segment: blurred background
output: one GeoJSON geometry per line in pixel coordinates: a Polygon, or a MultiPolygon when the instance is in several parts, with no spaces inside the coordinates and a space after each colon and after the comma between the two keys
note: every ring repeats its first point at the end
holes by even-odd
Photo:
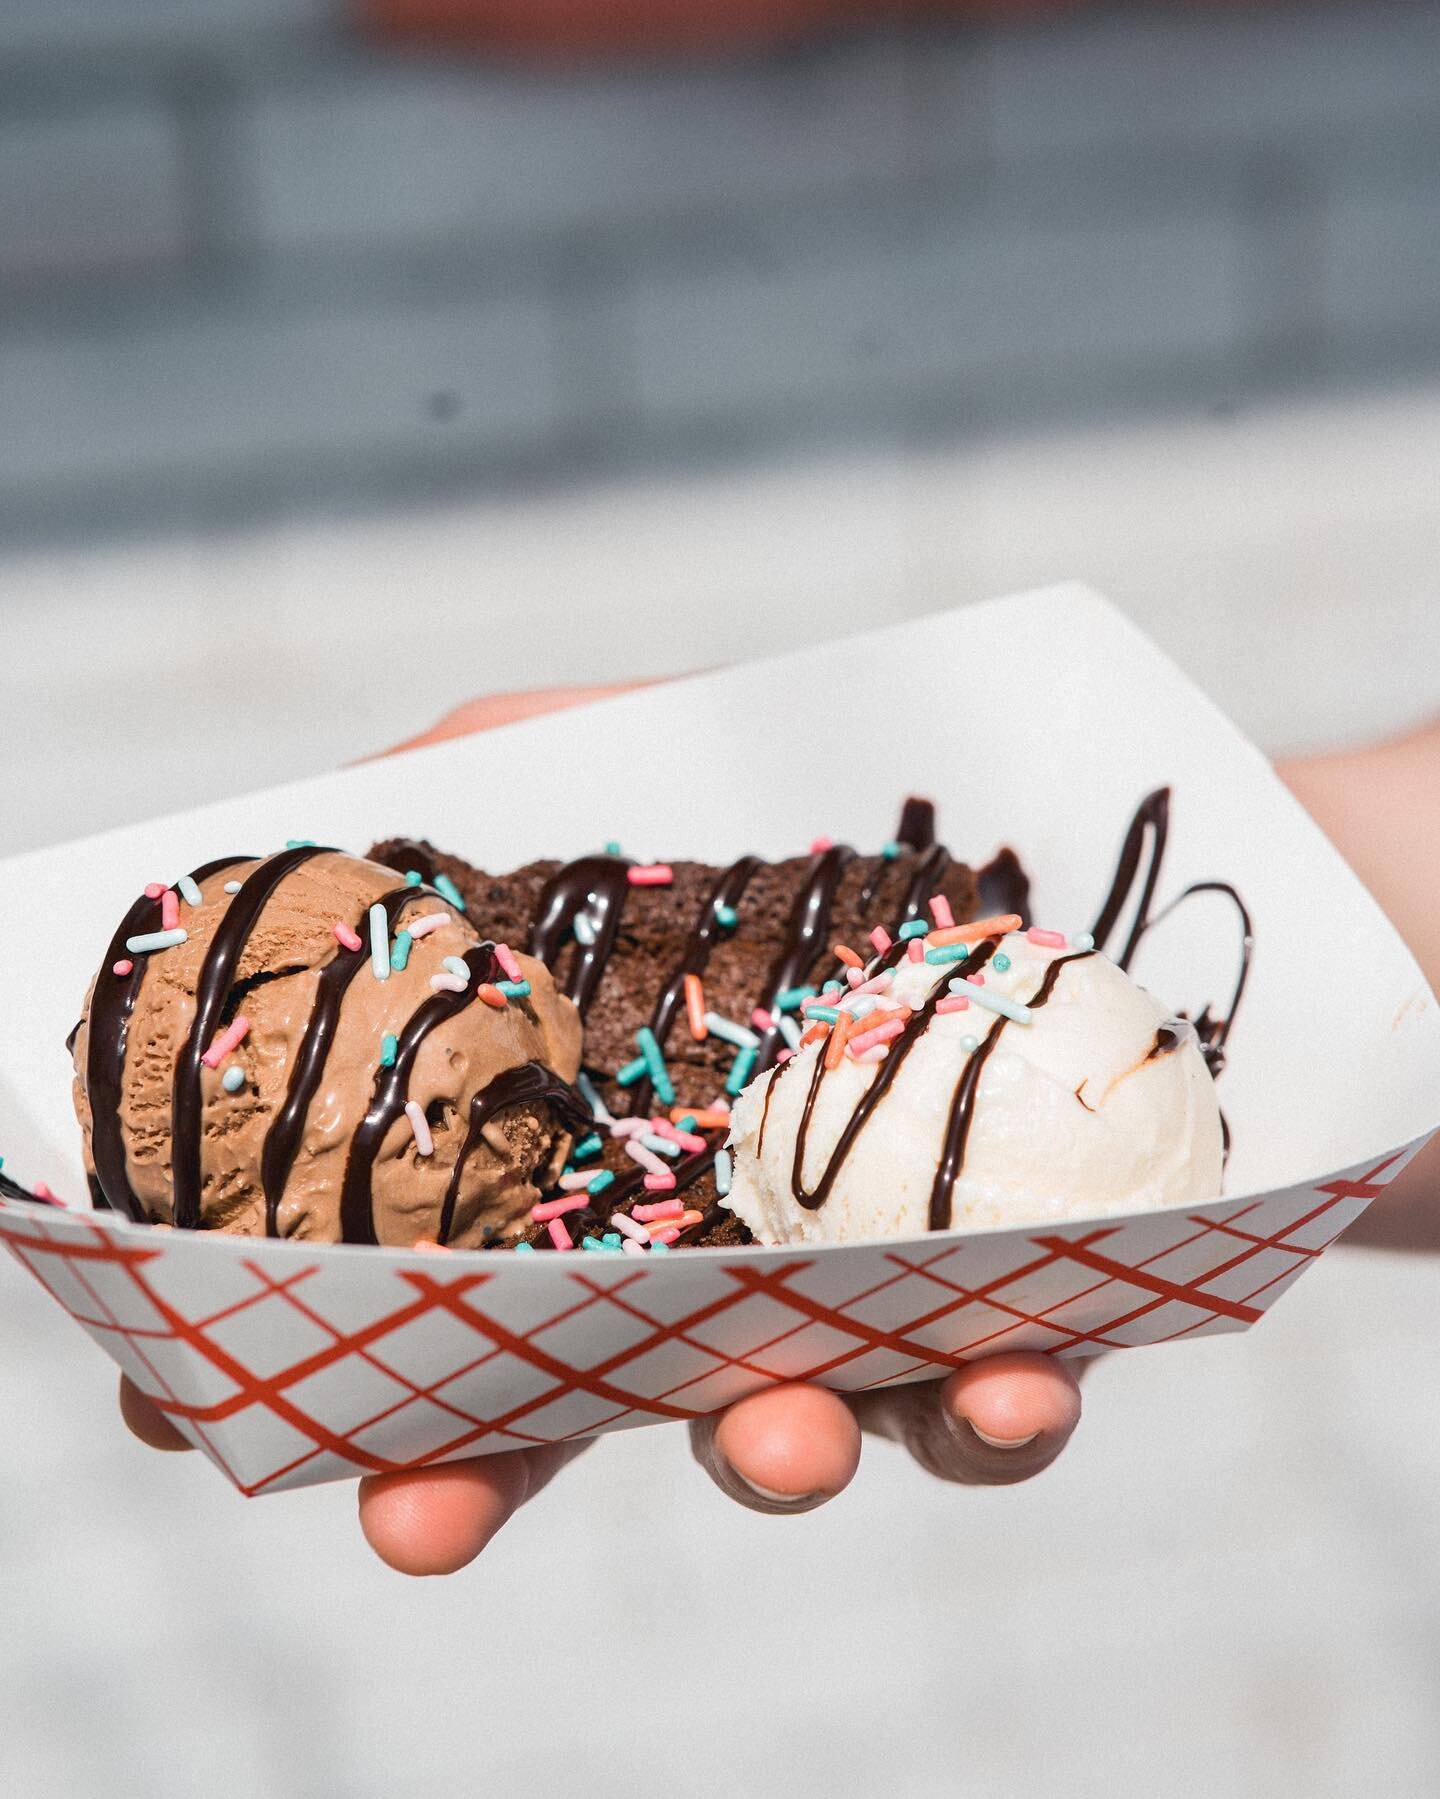
{"type": "MultiPolygon", "coordinates": [[[[14,851],[328,767],[414,733],[475,691],[681,671],[1061,577],[1081,576],[1120,602],[1272,753],[1360,741],[1433,713],[1440,690],[1440,12],[1435,1],[990,8],[794,0],[252,0],[4,0],[0,28],[0,818],[14,851]]],[[[606,1442],[455,1583],[407,1587],[363,1555],[344,1488],[242,1505],[206,1469],[149,1456],[120,1437],[106,1363],[11,1266],[0,1284],[0,1792],[18,1795],[425,1795],[448,1791],[1152,1795],[1433,1795],[1440,1787],[1440,1559],[1436,1553],[1440,1357],[1427,1264],[1355,1249],[1327,1259],[1257,1336],[1111,1359],[1090,1381],[1088,1426],[1060,1467],[1021,1493],[931,1489],[881,1446],[848,1496],[810,1520],[753,1519],[713,1495],[668,1430],[606,1442]]]]}

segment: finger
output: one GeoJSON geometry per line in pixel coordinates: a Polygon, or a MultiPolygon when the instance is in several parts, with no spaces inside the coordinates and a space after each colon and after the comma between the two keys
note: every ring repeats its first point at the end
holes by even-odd
{"type": "Polygon", "coordinates": [[[382,754],[390,754],[444,741],[625,693],[648,682],[622,682],[610,684],[553,688],[483,696],[466,702],[448,713],[429,729],[392,747],[382,754]]]}
{"type": "Polygon", "coordinates": [[[1078,1382],[1069,1365],[1039,1354],[1009,1354],[971,1363],[942,1381],[886,1389],[855,1397],[862,1427],[902,1443],[922,1466],[940,1479],[971,1484],[1008,1484],[1033,1477],[1056,1459],[1079,1421],[1081,1404],[1078,1382]]]}
{"type": "Polygon", "coordinates": [[[359,1519],[366,1540],[382,1561],[399,1572],[415,1576],[450,1574],[474,1560],[521,1505],[541,1491],[565,1463],[589,1446],[582,1442],[500,1453],[425,1469],[364,1477],[359,1484],[359,1519]]]}
{"type": "Polygon", "coordinates": [[[149,1447],[168,1452],[189,1450],[193,1447],[164,1413],[123,1373],[119,1385],[119,1402],[122,1419],[133,1435],[149,1447]]]}
{"type": "Polygon", "coordinates": [[[861,1440],[854,1416],[841,1396],[813,1386],[786,1385],[752,1395],[715,1416],[691,1424],[692,1452],[725,1493],[748,1508],[772,1514],[809,1511],[838,1495],[849,1483],[858,1468],[861,1440]]]}

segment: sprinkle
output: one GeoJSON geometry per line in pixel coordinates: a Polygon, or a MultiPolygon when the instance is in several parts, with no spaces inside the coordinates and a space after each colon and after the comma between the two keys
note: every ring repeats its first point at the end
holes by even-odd
{"type": "Polygon", "coordinates": [[[443,1245],[430,1238],[422,1237],[416,1239],[412,1246],[412,1250],[419,1253],[444,1255],[448,1256],[454,1253],[449,1246],[443,1245]]]}
{"type": "Polygon", "coordinates": [[[188,873],[180,876],[176,883],[180,895],[190,907],[200,907],[204,901],[200,889],[192,876],[188,873]]]}
{"type": "Polygon", "coordinates": [[[585,1171],[569,1171],[559,1177],[557,1185],[561,1192],[568,1194],[582,1193],[592,1177],[592,1173],[585,1171]]]}
{"type": "Polygon", "coordinates": [[[1029,1007],[963,977],[950,983],[950,991],[962,994],[983,1008],[998,1013],[1015,1022],[1029,1024],[1035,1015],[1029,1007]]]}
{"type": "Polygon", "coordinates": [[[751,1077],[757,1058],[757,1049],[746,1046],[738,1051],[725,1083],[725,1091],[732,1096],[738,1096],[751,1077]]]}
{"type": "Polygon", "coordinates": [[[979,1040],[970,1034],[960,1039],[959,1046],[964,1053],[972,1053],[979,1048],[979,1040]]]}
{"type": "Polygon", "coordinates": [[[802,986],[783,990],[776,995],[773,1002],[774,1009],[784,1012],[792,1012],[800,1009],[806,1000],[817,996],[817,989],[812,986],[802,986]]]}
{"type": "Polygon", "coordinates": [[[285,846],[287,850],[292,849],[315,847],[315,840],[297,839],[288,839],[285,846]]]}
{"type": "Polygon", "coordinates": [[[986,977],[983,971],[977,971],[974,975],[964,976],[965,979],[969,985],[983,987],[986,985],[986,977]]]}
{"type": "Polygon", "coordinates": [[[714,1176],[717,1195],[722,1197],[730,1193],[733,1171],[732,1154],[727,1150],[718,1151],[714,1163],[714,1176]]]}
{"type": "Polygon", "coordinates": [[[333,933],[338,942],[348,951],[357,952],[362,948],[362,940],[350,925],[342,921],[336,921],[332,927],[333,933]]]}
{"type": "Polygon", "coordinates": [[[622,854],[621,844],[618,840],[612,839],[606,842],[604,846],[604,853],[613,857],[620,857],[622,854]]]}
{"type": "Polygon", "coordinates": [[[801,1036],[799,1041],[801,1047],[825,1037],[828,1033],[829,1027],[823,1023],[814,1023],[801,1036]]]}
{"type": "Polygon", "coordinates": [[[562,1220],[558,1217],[550,1220],[547,1226],[547,1232],[555,1249],[562,1251],[574,1249],[573,1241],[567,1229],[562,1220]]]}
{"type": "Polygon", "coordinates": [[[497,990],[508,999],[521,999],[531,996],[531,984],[526,980],[518,981],[503,981],[496,983],[497,990]]]}
{"type": "Polygon", "coordinates": [[[369,927],[372,971],[376,980],[383,981],[389,979],[390,971],[387,916],[383,905],[376,903],[369,908],[369,927]]]}
{"type": "Polygon", "coordinates": [[[44,1181],[35,1181],[32,1190],[33,1196],[47,1204],[65,1209],[65,1204],[44,1181]]]}
{"type": "Polygon", "coordinates": [[[693,1113],[687,1113],[677,1117],[672,1113],[671,1122],[677,1125],[682,1132],[692,1132],[696,1127],[696,1120],[693,1113]]]}
{"type": "Polygon", "coordinates": [[[405,1115],[409,1120],[414,1138],[417,1152],[422,1157],[428,1157],[433,1153],[434,1145],[430,1128],[423,1109],[415,1100],[408,1100],[404,1106],[405,1115]]]}
{"type": "Polygon", "coordinates": [[[600,1170],[589,1183],[586,1190],[592,1197],[601,1193],[613,1183],[616,1178],[612,1170],[600,1170]]]}
{"type": "Polygon", "coordinates": [[[494,946],[494,954],[507,978],[517,982],[524,980],[523,970],[513,952],[507,944],[497,942],[494,946]]]}
{"type": "Polygon", "coordinates": [[[134,963],[129,958],[123,958],[112,964],[112,973],[118,977],[128,976],[133,970],[134,963]]]}
{"type": "Polygon", "coordinates": [[[859,1019],[866,1017],[869,1013],[875,1010],[877,1002],[873,996],[852,996],[845,1001],[843,1007],[852,1018],[859,1019]]]}
{"type": "Polygon", "coordinates": [[[533,1221],[544,1223],[568,1213],[586,1208],[588,1203],[586,1197],[581,1193],[567,1190],[567,1196],[561,1199],[548,1201],[532,1206],[530,1215],[533,1221]]]}
{"type": "Polygon", "coordinates": [[[839,1067],[843,1058],[847,1042],[853,1029],[853,1022],[847,1015],[841,1014],[831,1032],[824,1051],[824,1066],[828,1072],[839,1067]]]}
{"type": "Polygon", "coordinates": [[[577,941],[584,947],[593,947],[598,939],[597,927],[589,914],[583,911],[577,913],[572,921],[572,931],[577,941]]]}
{"type": "Polygon", "coordinates": [[[232,895],[238,893],[241,889],[242,883],[238,880],[231,880],[224,883],[224,893],[232,895]]]}
{"type": "Polygon", "coordinates": [[[633,1209],[633,1217],[642,1222],[650,1222],[671,1218],[677,1218],[683,1214],[684,1208],[683,1202],[677,1198],[643,1205],[636,1205],[633,1209]]]}
{"type": "Polygon", "coordinates": [[[380,1066],[385,1068],[394,1067],[398,1051],[398,1044],[397,1037],[391,1033],[384,1033],[381,1042],[380,1066]]]}
{"type": "Polygon", "coordinates": [[[924,961],[924,950],[922,940],[917,937],[910,940],[907,947],[908,959],[915,964],[924,961]]]}
{"type": "Polygon", "coordinates": [[[1062,948],[1066,946],[1066,937],[1062,933],[1031,926],[1026,933],[1027,940],[1041,947],[1054,948],[1062,948]]]}
{"type": "Polygon", "coordinates": [[[882,927],[877,926],[869,934],[869,940],[877,951],[883,954],[892,947],[893,940],[887,931],[882,927]]]}
{"type": "Polygon", "coordinates": [[[656,864],[652,865],[632,865],[627,871],[627,879],[632,886],[669,886],[673,880],[673,869],[668,864],[656,864]]]}
{"type": "Polygon", "coordinates": [[[838,979],[830,979],[823,984],[821,990],[821,997],[845,993],[845,984],[838,979]]]}
{"type": "Polygon", "coordinates": [[[901,941],[907,941],[927,935],[930,928],[926,920],[922,919],[914,919],[904,923],[899,927],[898,936],[901,941]]]}
{"type": "MultiPolygon", "coordinates": [[[[428,983],[433,991],[443,991],[455,993],[464,993],[469,982],[448,971],[442,971],[432,975],[428,983]]],[[[480,997],[485,998],[484,988],[480,990],[480,997]]],[[[502,996],[498,996],[501,1006],[505,1003],[502,996]]]]}
{"type": "Polygon", "coordinates": [[[643,1177],[643,1185],[646,1190],[652,1192],[661,1192],[674,1190],[676,1183],[675,1176],[668,1171],[660,1174],[648,1173],[643,1177]]]}
{"type": "Polygon", "coordinates": [[[639,1244],[649,1243],[649,1233],[642,1224],[623,1213],[618,1212],[611,1215],[610,1224],[613,1229],[639,1244]]]}
{"type": "Polygon", "coordinates": [[[592,1132],[571,1149],[571,1159],[575,1161],[586,1160],[602,1151],[602,1141],[598,1134],[592,1132]]]}
{"type": "Polygon", "coordinates": [[[703,1215],[699,1210],[687,1209],[678,1221],[679,1228],[684,1229],[703,1222],[703,1215]]]}
{"type": "Polygon", "coordinates": [[[677,1140],[681,1148],[692,1153],[700,1153],[708,1147],[706,1140],[701,1136],[691,1133],[678,1133],[677,1140]]]}
{"type": "Polygon", "coordinates": [[[839,1020],[840,1013],[836,1007],[816,1003],[807,1007],[806,1016],[811,1022],[820,1021],[833,1024],[839,1020]]]}
{"type": "Polygon", "coordinates": [[[629,1117],[612,1121],[609,1134],[612,1140],[645,1133],[647,1127],[645,1119],[637,1117],[629,1117]]]}
{"type": "Polygon", "coordinates": [[[883,992],[893,984],[893,970],[886,969],[881,971],[854,990],[855,994],[860,995],[879,993],[883,992]]]}
{"type": "Polygon", "coordinates": [[[657,1097],[665,1105],[673,1104],[676,1096],[659,1044],[650,1028],[646,1026],[637,1030],[636,1037],[657,1097]]]}
{"type": "Polygon", "coordinates": [[[173,890],[167,889],[161,894],[161,923],[164,930],[177,928],[179,916],[179,898],[173,890]]]}
{"type": "Polygon", "coordinates": [[[704,1041],[707,1035],[703,987],[699,976],[693,973],[685,973],[683,984],[688,1023],[692,1038],[696,1041],[704,1041]]]}
{"type": "Polygon", "coordinates": [[[838,942],[832,946],[832,953],[840,961],[852,969],[858,969],[863,968],[863,960],[854,950],[838,942]]]}
{"type": "Polygon", "coordinates": [[[891,840],[882,846],[881,854],[884,859],[890,861],[898,859],[902,852],[902,846],[897,841],[891,840]]]}
{"type": "Polygon", "coordinates": [[[678,1143],[653,1132],[644,1134],[638,1140],[641,1145],[655,1153],[674,1159],[680,1155],[681,1151],[678,1143]]]}
{"type": "Polygon", "coordinates": [[[761,1040],[754,1032],[713,1012],[706,1012],[705,1022],[710,1034],[738,1048],[745,1049],[757,1049],[761,1040]]]}
{"type": "Polygon", "coordinates": [[[615,1249],[589,1235],[582,1237],[581,1244],[582,1250],[595,1253],[606,1254],[618,1253],[618,1249],[615,1249]]]}
{"type": "Polygon", "coordinates": [[[996,953],[991,960],[991,967],[998,973],[1004,973],[1009,971],[1012,965],[1010,957],[1002,953],[996,953]]]}
{"type": "Polygon", "coordinates": [[[406,928],[409,935],[413,940],[419,940],[435,930],[452,922],[450,914],[439,911],[420,916],[410,921],[406,928]]]}
{"type": "Polygon", "coordinates": [[[477,995],[484,1003],[495,1009],[503,1009],[508,1003],[505,995],[494,983],[482,983],[476,988],[477,995]]]}
{"type": "Polygon", "coordinates": [[[615,1232],[607,1232],[602,1234],[601,1241],[602,1245],[608,1248],[618,1248],[621,1244],[620,1234],[615,1232]]]}
{"type": "Polygon", "coordinates": [[[459,956],[447,955],[442,960],[442,967],[450,972],[468,984],[470,976],[470,970],[468,966],[459,956]]]}
{"type": "Polygon", "coordinates": [[[924,953],[924,961],[929,964],[941,965],[966,960],[973,952],[973,946],[962,942],[928,949],[924,953]]]}
{"type": "Polygon", "coordinates": [[[244,1040],[250,1029],[249,1018],[238,1014],[229,1026],[217,1035],[210,1048],[201,1055],[201,1062],[213,1069],[244,1040]]]}
{"type": "Polygon", "coordinates": [[[800,1032],[798,1026],[793,1018],[782,1016],[776,1022],[789,1050],[793,1053],[800,1046],[800,1032]]]}
{"type": "Polygon", "coordinates": [[[597,1121],[603,1123],[608,1123],[613,1121],[610,1113],[589,1075],[582,1071],[576,1076],[576,1086],[597,1121]]]}
{"type": "Polygon", "coordinates": [[[853,990],[863,985],[865,977],[863,965],[859,967],[846,967],[846,984],[853,990]]]}
{"type": "Polygon", "coordinates": [[[813,855],[820,855],[826,853],[834,847],[833,840],[825,835],[811,841],[809,853],[813,855]]]}
{"type": "Polygon", "coordinates": [[[164,883],[148,883],[144,889],[145,897],[152,900],[160,899],[165,891],[164,883]]]}
{"type": "Polygon", "coordinates": [[[948,899],[942,894],[931,895],[929,903],[929,910],[936,925],[942,928],[952,928],[955,922],[948,899]]]}
{"type": "Polygon", "coordinates": [[[733,929],[738,922],[739,914],[735,907],[723,904],[717,904],[715,910],[715,916],[718,923],[725,929],[733,929]]]}
{"type": "Polygon", "coordinates": [[[238,1065],[233,1065],[224,1072],[221,1082],[223,1089],[232,1094],[238,1091],[245,1085],[246,1077],[242,1068],[238,1065]]]}
{"type": "Polygon", "coordinates": [[[934,1009],[937,1015],[943,1015],[957,1011],[968,1010],[970,1002],[968,998],[952,994],[942,998],[937,1001],[934,1009]]]}
{"type": "Polygon", "coordinates": [[[1095,938],[1088,932],[1077,935],[1072,941],[1076,950],[1083,953],[1093,951],[1095,947],[1095,938]]]}
{"type": "Polygon", "coordinates": [[[679,1114],[677,1109],[671,1111],[671,1120],[679,1123],[683,1129],[686,1118],[690,1119],[693,1125],[701,1129],[721,1129],[729,1127],[728,1113],[716,1108],[691,1113],[679,1114]]]}
{"type": "Polygon", "coordinates": [[[777,1066],[782,1066],[794,1056],[795,1052],[787,1046],[777,1051],[775,1057],[775,1062],[777,1066]]]}
{"type": "Polygon", "coordinates": [[[875,1045],[854,1058],[856,1062],[865,1065],[877,1063],[884,1060],[888,1054],[888,1045],[883,1043],[875,1045]]]}
{"type": "Polygon", "coordinates": [[[654,1234],[650,1254],[667,1251],[670,1245],[677,1240],[680,1234],[678,1229],[672,1227],[654,1234]]]}
{"type": "Polygon", "coordinates": [[[757,1007],[752,1011],[751,1023],[757,1030],[766,1031],[776,1028],[777,1020],[774,1014],[762,1007],[757,1007]]]}
{"type": "Polygon", "coordinates": [[[618,1084],[624,1087],[632,1086],[645,1077],[648,1066],[646,1058],[642,1055],[621,1067],[617,1072],[615,1078],[618,1084]]]}
{"type": "Polygon", "coordinates": [[[406,870],[404,878],[406,885],[410,887],[418,887],[422,885],[422,877],[420,871],[414,869],[406,870]]]}
{"type": "Polygon", "coordinates": [[[643,1168],[653,1174],[668,1174],[665,1164],[644,1144],[632,1137],[627,1140],[625,1145],[626,1153],[643,1168]]]}
{"type": "Polygon", "coordinates": [[[514,1245],[514,1252],[518,1254],[532,1254],[536,1253],[534,1244],[522,1240],[514,1245]]]}
{"type": "Polygon", "coordinates": [[[467,910],[467,903],[453,882],[447,875],[440,873],[435,876],[432,884],[437,892],[457,910],[463,913],[467,910]]]}
{"type": "Polygon", "coordinates": [[[638,1240],[627,1237],[621,1246],[624,1253],[631,1255],[643,1255],[647,1253],[647,1247],[638,1240]]]}
{"type": "Polygon", "coordinates": [[[947,929],[931,932],[929,941],[934,946],[943,946],[960,942],[976,943],[986,937],[993,936],[1000,937],[1019,929],[1022,922],[1019,916],[1014,914],[1003,914],[947,929]]]}

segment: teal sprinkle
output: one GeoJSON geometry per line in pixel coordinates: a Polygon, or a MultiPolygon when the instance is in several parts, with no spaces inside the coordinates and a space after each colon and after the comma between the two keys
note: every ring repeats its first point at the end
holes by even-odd
{"type": "Polygon", "coordinates": [[[245,1084],[245,1075],[243,1069],[237,1065],[233,1065],[227,1069],[222,1077],[222,1086],[228,1093],[234,1093],[240,1090],[245,1084]]]}
{"type": "Polygon", "coordinates": [[[694,1133],[697,1129],[697,1120],[693,1114],[688,1113],[678,1121],[677,1127],[681,1132],[694,1133]]]}
{"type": "Polygon", "coordinates": [[[620,857],[622,853],[621,845],[618,840],[611,839],[606,842],[604,848],[604,853],[613,857],[620,857]]]}
{"type": "Polygon", "coordinates": [[[585,1160],[601,1152],[602,1142],[598,1134],[592,1133],[574,1146],[570,1157],[574,1161],[585,1160]]]}
{"type": "Polygon", "coordinates": [[[842,981],[832,979],[825,982],[821,990],[822,995],[838,994],[842,995],[848,990],[842,981]]]}
{"type": "Polygon", "coordinates": [[[674,1087],[668,1072],[660,1046],[649,1026],[643,1026],[636,1033],[636,1040],[644,1060],[657,1097],[665,1105],[673,1104],[676,1096],[674,1087]]]}
{"type": "Polygon", "coordinates": [[[960,1038],[960,1049],[966,1053],[973,1053],[978,1047],[978,1039],[972,1035],[965,1035],[960,1038]]]}
{"type": "Polygon", "coordinates": [[[1011,958],[1003,953],[998,953],[992,957],[991,965],[996,972],[1003,973],[1009,971],[1012,965],[1011,958]]]}
{"type": "Polygon", "coordinates": [[[810,1022],[821,1021],[832,1024],[838,1021],[839,1013],[837,1008],[823,1005],[819,1006],[811,1006],[805,1015],[810,1022]]]}
{"type": "Polygon", "coordinates": [[[418,887],[422,885],[422,877],[419,870],[412,869],[405,872],[404,879],[407,886],[412,887],[418,887]]]}
{"type": "Polygon", "coordinates": [[[897,841],[891,840],[882,847],[881,855],[885,860],[890,861],[898,859],[902,853],[902,847],[897,841]]]}
{"type": "Polygon", "coordinates": [[[664,1253],[669,1253],[670,1245],[662,1241],[652,1241],[649,1252],[652,1256],[664,1253]]]}
{"type": "MultiPolygon", "coordinates": [[[[604,1254],[620,1254],[619,1247],[613,1247],[606,1241],[598,1241],[589,1235],[581,1238],[581,1248],[587,1251],[604,1254]]],[[[616,1244],[618,1246],[619,1240],[617,1235],[616,1244]]]]}
{"type": "Polygon", "coordinates": [[[971,947],[962,943],[937,947],[926,950],[924,958],[927,964],[937,965],[966,960],[971,955],[971,947]]]}
{"type": "Polygon", "coordinates": [[[192,907],[199,907],[202,903],[202,896],[201,891],[191,875],[185,874],[180,876],[176,883],[177,889],[183,899],[192,907]]]}
{"type": "Polygon", "coordinates": [[[907,941],[913,938],[927,936],[930,926],[924,919],[914,919],[903,924],[899,927],[898,936],[900,940],[907,941]]]}
{"type": "Polygon", "coordinates": [[[617,1072],[615,1078],[618,1084],[624,1087],[632,1086],[646,1076],[648,1066],[645,1056],[640,1056],[620,1068],[617,1072]]]}
{"type": "Polygon", "coordinates": [[[442,873],[435,876],[433,885],[443,898],[463,914],[466,910],[466,902],[450,878],[442,873]]]}
{"type": "Polygon", "coordinates": [[[506,981],[496,982],[497,990],[508,998],[525,998],[531,994],[531,985],[528,980],[512,981],[506,981]]]}
{"type": "Polygon", "coordinates": [[[468,966],[459,956],[447,955],[442,960],[442,968],[462,980],[468,982],[470,978],[470,971],[468,966]]]}
{"type": "Polygon", "coordinates": [[[607,1232],[602,1235],[601,1241],[605,1246],[619,1248],[622,1243],[621,1235],[617,1232],[607,1232]]]}
{"type": "Polygon", "coordinates": [[[601,1243],[591,1236],[586,1235],[581,1238],[581,1246],[584,1251],[597,1252],[601,1251],[602,1247],[601,1243]]]}
{"type": "Polygon", "coordinates": [[[397,931],[391,954],[391,968],[396,971],[402,971],[406,968],[413,939],[411,933],[403,929],[397,931]]]}
{"type": "Polygon", "coordinates": [[[304,847],[315,847],[315,840],[297,839],[291,839],[286,842],[286,849],[296,849],[304,847]]]}
{"type": "Polygon", "coordinates": [[[800,986],[783,990],[776,995],[774,1003],[776,1009],[786,1012],[798,1010],[805,999],[817,997],[817,989],[812,986],[800,986]]]}
{"type": "Polygon", "coordinates": [[[531,1243],[522,1241],[515,1245],[515,1253],[535,1254],[535,1246],[531,1243]]]}
{"type": "Polygon", "coordinates": [[[647,1133],[640,1135],[640,1143],[652,1152],[674,1159],[680,1155],[680,1146],[671,1140],[654,1134],[647,1133]]]}
{"type": "Polygon", "coordinates": [[[606,1190],[616,1178],[612,1170],[601,1170],[587,1185],[585,1190],[590,1196],[595,1196],[606,1190]]]}
{"type": "Polygon", "coordinates": [[[1095,947],[1095,938],[1089,933],[1082,933],[1072,938],[1072,945],[1077,951],[1086,952],[1092,951],[1095,947]]]}
{"type": "Polygon", "coordinates": [[[739,915],[737,909],[732,906],[723,904],[717,904],[715,912],[716,920],[723,929],[733,929],[738,923],[739,915]]]}
{"type": "Polygon", "coordinates": [[[725,1084],[725,1092],[732,1096],[738,1096],[749,1080],[759,1053],[751,1047],[739,1051],[732,1065],[725,1084]]]}
{"type": "Polygon", "coordinates": [[[398,1042],[395,1034],[387,1033],[382,1036],[380,1060],[380,1067],[389,1068],[395,1066],[398,1050],[398,1042]]]}
{"type": "Polygon", "coordinates": [[[717,1195],[724,1198],[730,1192],[733,1170],[732,1156],[728,1150],[720,1150],[714,1160],[714,1176],[717,1195]]]}

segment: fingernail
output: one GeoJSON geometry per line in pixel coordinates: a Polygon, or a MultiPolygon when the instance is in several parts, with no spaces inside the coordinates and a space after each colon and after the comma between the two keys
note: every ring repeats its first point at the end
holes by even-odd
{"type": "Polygon", "coordinates": [[[1019,1438],[1005,1438],[992,1435],[984,1431],[970,1420],[966,1420],[972,1433],[988,1446],[1000,1450],[1017,1450],[1030,1444],[1041,1434],[1037,1431],[1019,1438]]]}
{"type": "Polygon", "coordinates": [[[788,1509],[807,1509],[823,1501],[828,1496],[820,1492],[800,1494],[787,1493],[768,1488],[740,1474],[731,1463],[717,1453],[715,1457],[717,1466],[734,1487],[771,1505],[788,1509]]]}

